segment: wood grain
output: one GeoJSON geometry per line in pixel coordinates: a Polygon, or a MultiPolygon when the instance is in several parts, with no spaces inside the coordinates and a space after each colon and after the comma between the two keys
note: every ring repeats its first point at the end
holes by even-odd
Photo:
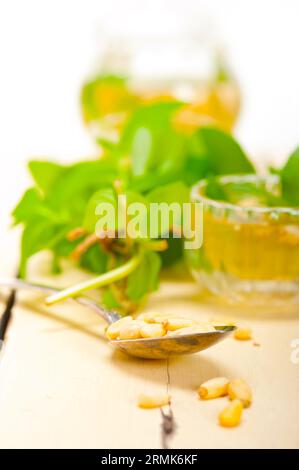
{"type": "MultiPolygon", "coordinates": [[[[202,353],[170,360],[168,377],[165,361],[138,360],[113,351],[103,336],[104,324],[92,313],[69,302],[50,309],[43,306],[43,298],[28,293],[19,295],[5,350],[0,365],[0,447],[51,448],[158,448],[162,446],[161,415],[159,410],[141,410],[136,406],[138,393],[166,391],[168,379],[176,430],[169,442],[171,448],[258,448],[299,447],[298,419],[299,415],[299,365],[291,362],[291,341],[299,335],[299,320],[262,318],[246,319],[253,329],[254,339],[261,347],[255,347],[253,341],[243,342],[231,338],[202,353]],[[204,403],[198,399],[196,391],[201,382],[218,375],[243,378],[252,386],[254,397],[252,408],[245,410],[241,426],[235,429],[223,429],[217,425],[217,415],[226,403],[226,397],[204,403]]],[[[177,282],[165,280],[159,292],[150,299],[147,309],[183,313],[197,318],[206,319],[223,313],[216,307],[198,298],[198,288],[191,282],[177,282]]]]}

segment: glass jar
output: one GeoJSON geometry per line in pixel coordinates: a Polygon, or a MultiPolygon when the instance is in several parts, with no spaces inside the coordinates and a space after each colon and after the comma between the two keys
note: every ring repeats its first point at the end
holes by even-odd
{"type": "Polygon", "coordinates": [[[217,179],[223,189],[230,192],[230,202],[211,199],[207,194],[208,180],[203,181],[192,188],[192,200],[203,202],[203,246],[196,250],[186,250],[186,258],[192,274],[197,281],[212,294],[229,303],[267,307],[267,310],[278,306],[278,310],[299,313],[299,209],[283,207],[269,207],[263,195],[277,196],[280,190],[279,179],[275,176],[260,177],[253,174],[245,176],[227,176],[217,179]]]}
{"type": "Polygon", "coordinates": [[[182,103],[174,118],[174,124],[184,132],[191,133],[198,127],[204,124],[213,124],[230,131],[235,123],[240,110],[240,95],[237,83],[229,72],[223,57],[198,34],[162,36],[115,37],[106,41],[99,58],[99,65],[95,74],[88,79],[82,88],[81,97],[82,112],[85,123],[97,139],[117,141],[121,130],[136,108],[140,106],[160,102],[178,101],[182,103]]]}

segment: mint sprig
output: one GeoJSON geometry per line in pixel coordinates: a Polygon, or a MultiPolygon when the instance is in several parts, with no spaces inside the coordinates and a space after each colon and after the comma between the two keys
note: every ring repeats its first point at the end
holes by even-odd
{"type": "MultiPolygon", "coordinates": [[[[98,240],[94,237],[96,221],[95,208],[99,201],[109,201],[115,203],[119,192],[127,195],[129,202],[141,201],[147,204],[151,202],[182,203],[189,201],[190,185],[204,177],[232,173],[244,173],[253,172],[254,168],[244,151],[232,136],[216,128],[201,128],[190,137],[177,130],[173,124],[173,118],[182,103],[174,102],[148,105],[137,108],[125,125],[118,142],[104,149],[104,156],[100,159],[90,161],[86,160],[68,166],[48,161],[30,161],[29,166],[34,185],[26,192],[13,212],[14,223],[24,226],[21,247],[21,275],[25,277],[28,262],[31,256],[43,250],[50,250],[53,255],[53,269],[59,272],[61,258],[76,256],[75,261],[79,267],[89,270],[91,279],[83,285],[71,286],[58,300],[79,294],[95,287],[104,287],[103,298],[108,307],[115,307],[127,311],[133,308],[158,286],[160,268],[180,259],[182,255],[182,240],[169,238],[169,248],[160,254],[161,247],[166,248],[167,244],[157,244],[157,240],[120,239],[98,240]],[[79,237],[72,236],[78,229],[79,237]],[[99,274],[95,278],[92,273],[99,274]]],[[[160,233],[161,241],[166,231],[172,232],[172,227],[163,226],[160,233]]],[[[89,89],[84,98],[88,98],[89,89]]]]}

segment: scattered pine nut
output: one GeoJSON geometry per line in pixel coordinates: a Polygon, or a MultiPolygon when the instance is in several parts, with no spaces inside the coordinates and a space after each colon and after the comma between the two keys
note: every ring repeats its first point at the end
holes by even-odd
{"type": "Polygon", "coordinates": [[[199,397],[202,399],[212,399],[225,396],[227,395],[227,390],[229,382],[228,378],[222,377],[218,377],[211,379],[201,384],[201,385],[198,390],[199,397]]]}
{"type": "Polygon", "coordinates": [[[232,400],[236,399],[240,400],[245,408],[249,407],[252,401],[252,392],[249,386],[244,380],[240,379],[235,379],[231,381],[230,381],[227,389],[229,398],[232,400]]]}
{"type": "Polygon", "coordinates": [[[146,394],[140,394],[138,398],[138,406],[145,409],[158,408],[168,405],[170,402],[171,398],[169,394],[165,393],[165,394],[150,395],[146,394]]]}
{"type": "Polygon", "coordinates": [[[234,337],[235,339],[244,341],[247,340],[251,340],[252,338],[252,330],[248,327],[238,327],[235,331],[234,333],[234,337]]]}
{"type": "Polygon", "coordinates": [[[236,399],[235,399],[226,407],[224,409],[219,415],[219,423],[221,426],[228,427],[234,427],[239,425],[241,420],[243,409],[243,405],[241,401],[236,399]]]}

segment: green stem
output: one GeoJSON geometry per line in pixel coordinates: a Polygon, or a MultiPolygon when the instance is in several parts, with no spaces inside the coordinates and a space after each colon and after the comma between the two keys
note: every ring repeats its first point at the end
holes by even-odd
{"type": "Polygon", "coordinates": [[[166,239],[162,239],[160,240],[147,240],[142,244],[148,249],[154,251],[165,251],[168,247],[168,243],[166,239]]]}
{"type": "Polygon", "coordinates": [[[131,259],[124,264],[99,276],[94,278],[75,285],[47,297],[45,301],[47,305],[52,305],[72,297],[75,297],[89,290],[104,286],[124,278],[126,277],[135,270],[142,260],[143,254],[141,250],[134,255],[131,259]]]}

